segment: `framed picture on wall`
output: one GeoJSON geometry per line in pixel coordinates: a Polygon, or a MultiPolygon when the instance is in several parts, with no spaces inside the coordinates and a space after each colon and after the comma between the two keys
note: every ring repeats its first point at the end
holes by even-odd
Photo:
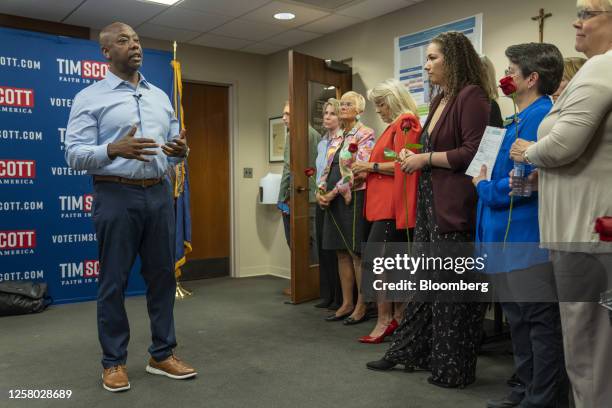
{"type": "Polygon", "coordinates": [[[273,163],[276,162],[283,162],[284,157],[283,156],[285,146],[285,142],[287,137],[287,129],[284,124],[282,117],[275,117],[269,119],[269,162],[273,163]]]}

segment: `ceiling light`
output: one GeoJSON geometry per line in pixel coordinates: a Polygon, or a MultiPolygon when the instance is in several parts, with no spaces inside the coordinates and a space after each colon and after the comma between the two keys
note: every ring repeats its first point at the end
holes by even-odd
{"type": "Polygon", "coordinates": [[[145,2],[162,4],[167,5],[173,5],[182,0],[139,0],[145,2]]]}
{"type": "Polygon", "coordinates": [[[291,20],[295,18],[296,17],[295,14],[287,12],[284,12],[280,13],[274,14],[274,18],[278,20],[291,20]]]}

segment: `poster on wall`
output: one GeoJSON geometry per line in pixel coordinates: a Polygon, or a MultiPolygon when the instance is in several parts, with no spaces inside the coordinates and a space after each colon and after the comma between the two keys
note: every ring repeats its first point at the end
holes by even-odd
{"type": "MultiPolygon", "coordinates": [[[[108,68],[97,42],[18,30],[0,28],[0,165],[0,282],[29,280],[47,283],[50,295],[56,304],[95,299],[99,270],[97,255],[97,239],[91,218],[94,199],[91,177],[82,172],[71,169],[66,163],[64,142],[68,118],[74,96],[85,87],[104,78],[108,68]]],[[[172,86],[171,52],[145,49],[142,73],[146,79],[170,94],[172,86]]],[[[137,263],[132,270],[127,289],[127,294],[143,294],[145,288],[137,263]]]]}
{"type": "Polygon", "coordinates": [[[461,32],[469,38],[478,53],[482,54],[482,13],[477,15],[452,22],[410,34],[400,36],[395,38],[394,43],[394,73],[395,77],[408,88],[417,103],[419,115],[423,122],[428,114],[430,100],[428,74],[422,69],[426,62],[426,49],[433,38],[442,33],[450,31],[456,31],[461,32]]]}

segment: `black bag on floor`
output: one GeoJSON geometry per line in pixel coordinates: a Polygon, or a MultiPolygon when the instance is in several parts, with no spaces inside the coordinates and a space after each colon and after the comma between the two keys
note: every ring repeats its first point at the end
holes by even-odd
{"type": "Polygon", "coordinates": [[[47,296],[47,284],[28,281],[21,281],[17,282],[8,282],[0,283],[0,316],[4,316],[25,314],[42,312],[52,302],[51,298],[47,296]]]}

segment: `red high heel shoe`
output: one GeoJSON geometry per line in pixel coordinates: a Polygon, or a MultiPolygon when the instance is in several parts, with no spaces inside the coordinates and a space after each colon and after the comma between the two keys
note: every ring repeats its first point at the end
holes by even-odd
{"type": "Polygon", "coordinates": [[[373,344],[378,344],[383,342],[386,337],[392,335],[399,325],[397,321],[394,318],[390,323],[385,329],[382,335],[375,337],[369,335],[358,338],[358,341],[362,343],[373,344]]]}

